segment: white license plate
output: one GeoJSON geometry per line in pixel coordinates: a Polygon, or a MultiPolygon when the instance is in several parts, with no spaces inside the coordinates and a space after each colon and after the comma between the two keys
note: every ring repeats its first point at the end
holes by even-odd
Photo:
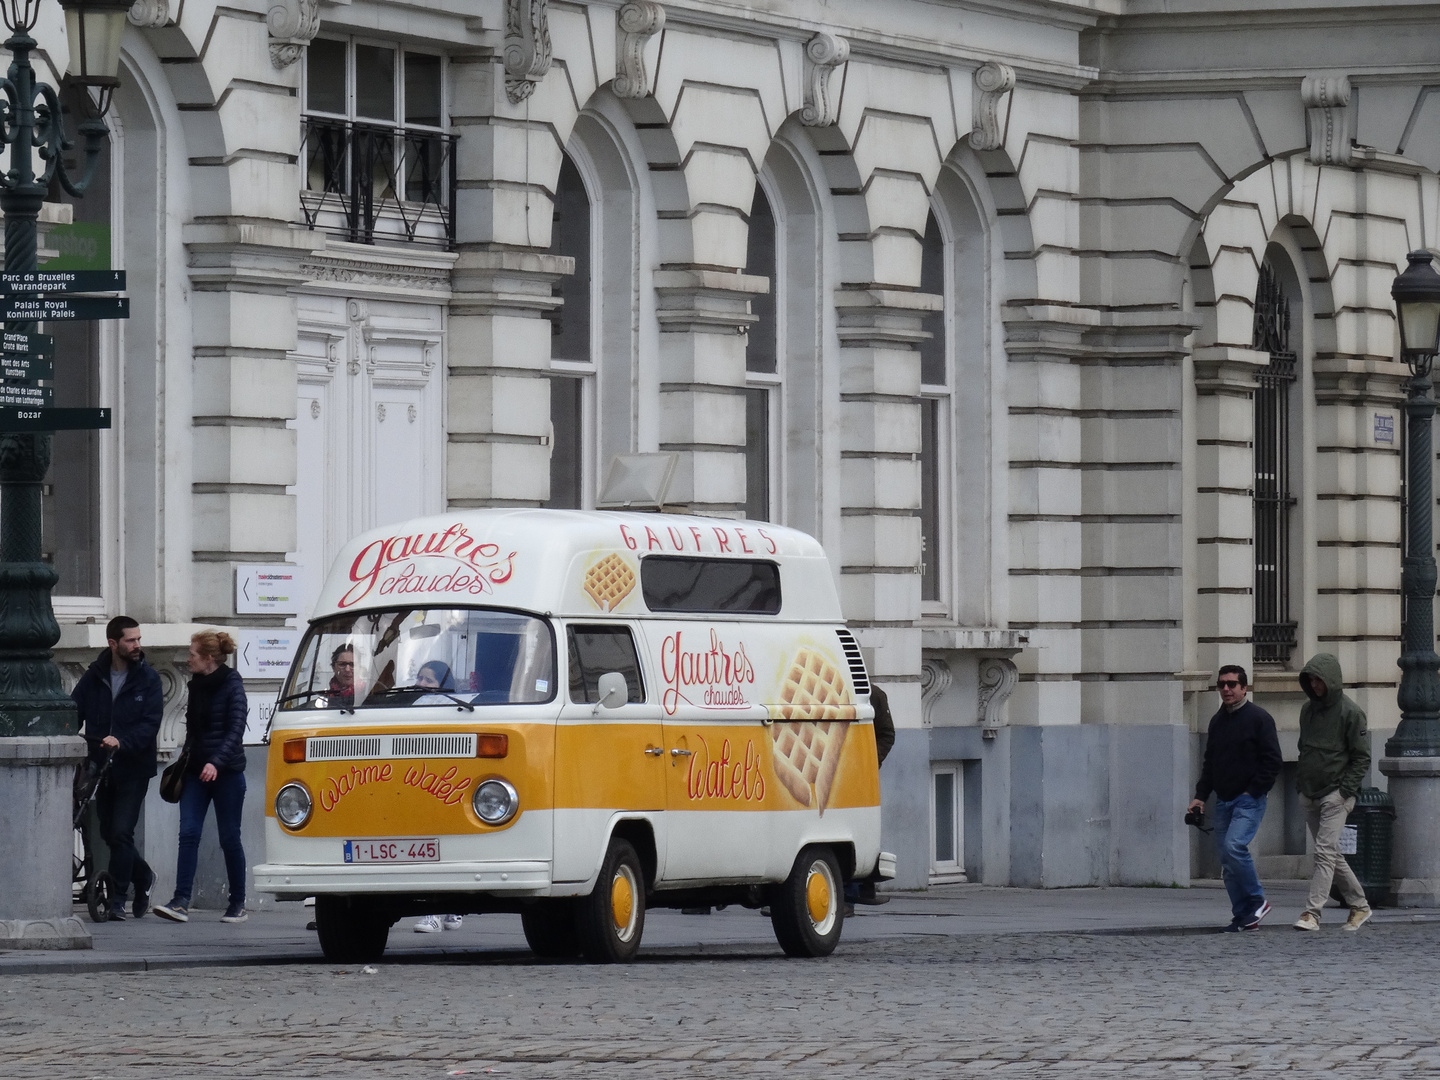
{"type": "Polygon", "coordinates": [[[394,839],[348,840],[344,842],[344,862],[349,863],[408,863],[441,861],[438,839],[394,839]]]}

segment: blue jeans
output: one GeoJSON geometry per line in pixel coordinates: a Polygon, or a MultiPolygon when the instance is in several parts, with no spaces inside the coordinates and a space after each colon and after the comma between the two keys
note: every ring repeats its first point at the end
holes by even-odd
{"type": "Polygon", "coordinates": [[[176,875],[175,899],[188,908],[191,898],[203,825],[210,803],[214,803],[219,840],[225,859],[230,892],[230,905],[243,904],[246,890],[246,861],[241,839],[241,824],[246,785],[244,772],[222,772],[211,782],[202,782],[197,775],[187,776],[179,803],[180,817],[179,846],[176,875]]]}
{"type": "Polygon", "coordinates": [[[1267,800],[1265,796],[1255,798],[1245,792],[1233,800],[1216,799],[1214,814],[1214,837],[1222,865],[1223,880],[1232,903],[1232,914],[1236,920],[1251,917],[1264,901],[1264,895],[1249,848],[1263,818],[1267,800]]]}

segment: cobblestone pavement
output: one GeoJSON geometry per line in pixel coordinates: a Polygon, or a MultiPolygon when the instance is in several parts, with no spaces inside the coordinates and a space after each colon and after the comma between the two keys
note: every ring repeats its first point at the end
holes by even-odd
{"type": "Polygon", "coordinates": [[[1248,935],[912,937],[852,942],[825,961],[787,961],[770,945],[731,946],[723,955],[645,955],[628,967],[541,964],[512,951],[377,964],[374,972],[324,963],[277,967],[201,968],[130,974],[6,975],[0,982],[0,1073],[11,1080],[40,1078],[319,1077],[632,1077],[653,1078],[1015,1076],[1323,1076],[1359,1080],[1436,1075],[1440,1070],[1440,1024],[1435,1011],[1440,927],[1396,925],[1302,936],[1283,926],[1248,935]]]}

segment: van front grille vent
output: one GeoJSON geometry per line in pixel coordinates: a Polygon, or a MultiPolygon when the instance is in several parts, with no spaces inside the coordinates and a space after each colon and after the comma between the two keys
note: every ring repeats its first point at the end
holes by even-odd
{"type": "Polygon", "coordinates": [[[837,634],[850,669],[855,695],[870,695],[870,685],[860,648],[854,636],[846,629],[838,629],[837,634]]]}
{"type": "Polygon", "coordinates": [[[470,758],[476,755],[476,734],[407,734],[402,735],[348,736],[329,736],[306,739],[306,760],[348,760],[414,758],[470,758]]]}

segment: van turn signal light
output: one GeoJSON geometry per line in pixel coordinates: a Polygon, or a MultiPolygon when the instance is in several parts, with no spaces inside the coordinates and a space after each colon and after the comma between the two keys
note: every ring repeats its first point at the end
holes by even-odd
{"type": "Polygon", "coordinates": [[[306,761],[306,739],[287,739],[283,745],[283,760],[287,763],[301,763],[306,761]]]}
{"type": "Polygon", "coordinates": [[[477,738],[477,758],[505,758],[508,753],[508,734],[479,734],[477,738]]]}

